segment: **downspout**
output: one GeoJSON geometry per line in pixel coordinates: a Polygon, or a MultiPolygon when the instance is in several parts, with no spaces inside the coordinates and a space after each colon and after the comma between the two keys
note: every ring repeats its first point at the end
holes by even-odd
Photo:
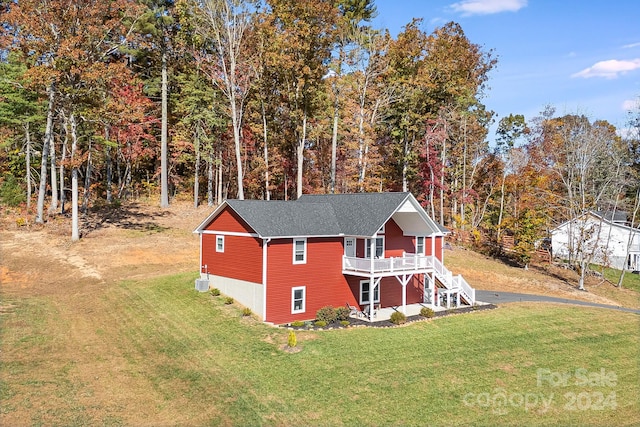
{"type": "Polygon", "coordinates": [[[267,315],[267,252],[268,244],[271,240],[271,238],[262,238],[263,242],[262,247],[263,247],[262,262],[262,273],[263,295],[263,321],[266,321],[267,315]]]}

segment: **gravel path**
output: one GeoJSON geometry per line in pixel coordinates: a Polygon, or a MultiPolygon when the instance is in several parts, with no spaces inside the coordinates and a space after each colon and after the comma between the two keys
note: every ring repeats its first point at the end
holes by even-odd
{"type": "Polygon", "coordinates": [[[564,298],[528,294],[504,292],[500,291],[482,290],[476,290],[476,300],[494,304],[498,304],[514,302],[540,302],[563,303],[610,309],[640,314],[640,310],[611,305],[602,304],[583,301],[564,298]]]}

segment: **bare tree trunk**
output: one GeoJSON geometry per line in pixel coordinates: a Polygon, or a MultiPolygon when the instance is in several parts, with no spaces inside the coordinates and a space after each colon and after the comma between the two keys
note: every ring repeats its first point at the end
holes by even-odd
{"type": "Polygon", "coordinates": [[[213,168],[214,164],[213,153],[213,149],[210,149],[208,158],[207,163],[207,198],[208,206],[213,206],[214,202],[213,186],[214,184],[214,175],[213,168]]]}
{"type": "Polygon", "coordinates": [[[86,215],[88,211],[88,207],[90,195],[91,178],[92,170],[92,162],[91,164],[92,156],[92,147],[91,140],[89,140],[87,162],[84,185],[83,194],[82,212],[86,215]]]}
{"type": "Polygon", "coordinates": [[[58,189],[57,182],[56,165],[56,161],[55,140],[53,136],[50,139],[50,150],[49,154],[50,162],[50,168],[51,202],[49,208],[49,213],[55,213],[58,209],[58,189]]]}
{"type": "Polygon", "coordinates": [[[26,172],[26,176],[25,178],[27,186],[26,193],[26,202],[27,210],[30,210],[31,204],[32,186],[31,161],[31,140],[29,122],[27,121],[24,126],[25,132],[25,150],[26,172]]]}
{"type": "Polygon", "coordinates": [[[168,125],[168,113],[167,100],[168,96],[167,67],[167,57],[166,52],[163,52],[162,57],[162,83],[161,94],[162,98],[161,103],[162,114],[161,129],[161,198],[160,207],[165,208],[169,207],[168,186],[168,133],[167,129],[168,125]]]}
{"type": "Polygon", "coordinates": [[[65,122],[65,140],[62,145],[61,158],[59,169],[59,184],[60,192],[59,190],[60,198],[60,213],[63,214],[65,213],[65,206],[66,198],[64,190],[64,183],[65,173],[64,162],[66,158],[67,152],[66,136],[67,126],[65,122]]]}
{"type": "Polygon", "coordinates": [[[50,141],[52,137],[53,119],[53,110],[55,99],[55,87],[53,83],[48,87],[49,101],[46,125],[42,151],[41,166],[40,180],[38,197],[36,223],[44,224],[44,202],[47,183],[47,164],[50,145],[50,141]]]}
{"type": "Polygon", "coordinates": [[[305,110],[303,115],[302,128],[302,132],[300,140],[299,140],[296,148],[297,160],[297,198],[300,198],[303,194],[303,177],[304,155],[304,149],[306,141],[307,123],[307,115],[305,110]]]}
{"type": "Polygon", "coordinates": [[[194,137],[194,145],[196,157],[195,161],[194,172],[194,208],[197,208],[199,204],[199,178],[200,156],[200,145],[198,132],[197,128],[194,137]]]}
{"type": "Polygon", "coordinates": [[[79,240],[78,202],[78,167],[75,161],[75,157],[77,154],[77,127],[74,112],[69,117],[71,129],[71,137],[72,145],[71,152],[72,176],[71,174],[72,182],[72,235],[71,240],[75,241],[79,240]]]}
{"type": "Polygon", "coordinates": [[[112,203],[112,192],[111,188],[112,184],[112,180],[113,168],[111,156],[111,148],[109,140],[110,135],[109,128],[106,124],[104,128],[105,139],[107,142],[105,149],[106,175],[106,199],[108,203],[112,203]]]}
{"type": "Polygon", "coordinates": [[[270,186],[269,165],[268,144],[268,133],[266,112],[264,102],[261,102],[263,131],[263,153],[265,165],[265,199],[270,201],[271,197],[270,186]]]}
{"type": "Polygon", "coordinates": [[[338,125],[339,115],[339,103],[337,89],[335,94],[336,98],[334,106],[333,123],[332,139],[331,158],[331,170],[330,193],[335,195],[336,175],[336,168],[337,146],[338,125]]]}
{"type": "Polygon", "coordinates": [[[223,179],[222,158],[222,154],[219,150],[218,152],[216,164],[217,166],[217,198],[216,203],[218,206],[222,203],[223,197],[223,179]]]}

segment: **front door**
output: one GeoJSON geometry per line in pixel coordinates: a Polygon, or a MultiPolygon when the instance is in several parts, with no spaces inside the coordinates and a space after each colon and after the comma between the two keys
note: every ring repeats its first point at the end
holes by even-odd
{"type": "Polygon", "coordinates": [[[355,243],[355,238],[345,238],[344,243],[344,255],[348,257],[354,257],[356,256],[355,243]]]}

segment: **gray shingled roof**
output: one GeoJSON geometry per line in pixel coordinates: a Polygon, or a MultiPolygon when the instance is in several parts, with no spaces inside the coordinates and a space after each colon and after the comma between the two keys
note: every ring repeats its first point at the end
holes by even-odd
{"type": "Polygon", "coordinates": [[[259,235],[265,237],[306,236],[335,236],[340,234],[340,228],[335,213],[329,204],[315,204],[286,201],[233,200],[227,200],[227,204],[259,235]]]}
{"type": "MultiPolygon", "coordinates": [[[[337,236],[341,235],[366,237],[374,235],[404,203],[410,197],[410,193],[357,193],[353,194],[318,195],[304,195],[296,201],[226,200],[226,204],[234,211],[261,237],[327,236],[337,236]]],[[[438,223],[433,223],[424,212],[426,224],[435,232],[447,232],[438,223]]],[[[200,232],[222,206],[219,206],[195,231],[200,232]]]]}
{"type": "Polygon", "coordinates": [[[304,195],[300,197],[296,203],[328,204],[332,206],[339,221],[340,228],[345,235],[362,236],[372,236],[382,227],[408,196],[410,193],[354,193],[352,194],[334,194],[304,195]]]}

